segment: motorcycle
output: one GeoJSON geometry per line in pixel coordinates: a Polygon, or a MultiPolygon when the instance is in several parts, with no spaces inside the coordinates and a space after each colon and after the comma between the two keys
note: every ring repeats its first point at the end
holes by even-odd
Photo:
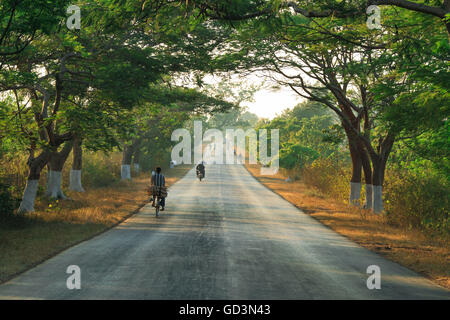
{"type": "Polygon", "coordinates": [[[197,176],[199,179],[200,182],[204,177],[204,173],[200,171],[197,171],[197,176]]]}

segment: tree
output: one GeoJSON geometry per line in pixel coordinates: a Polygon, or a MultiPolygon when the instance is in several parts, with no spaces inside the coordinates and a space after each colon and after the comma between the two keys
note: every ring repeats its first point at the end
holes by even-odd
{"type": "MultiPolygon", "coordinates": [[[[390,27],[398,23],[398,15],[388,11],[389,15],[385,19],[388,27],[381,32],[367,30],[364,21],[360,18],[348,19],[343,14],[339,20],[328,18],[329,14],[309,16],[322,19],[309,19],[285,13],[268,20],[257,19],[240,25],[238,39],[234,44],[229,56],[240,56],[242,69],[252,68],[269,72],[272,79],[282,85],[288,86],[302,97],[325,104],[339,116],[348,139],[353,165],[353,173],[351,181],[351,202],[358,200],[361,178],[361,167],[365,170],[367,207],[377,212],[382,212],[382,196],[381,192],[386,164],[395,139],[401,131],[399,123],[381,121],[384,115],[396,105],[395,100],[402,96],[404,87],[401,80],[407,78],[413,80],[414,72],[426,69],[410,63],[405,59],[404,48],[411,40],[403,35],[418,27],[409,27],[406,18],[398,28],[390,27]],[[387,83],[400,90],[388,91],[382,83],[387,83]],[[370,193],[374,185],[374,196],[370,193]]],[[[441,54],[447,52],[438,26],[434,25],[428,28],[432,30],[431,45],[435,43],[441,54]]],[[[422,27],[429,20],[425,17],[421,22],[422,27]]],[[[440,64],[432,62],[433,67],[440,64]]]]}
{"type": "MultiPolygon", "coordinates": [[[[107,8],[108,3],[94,2],[84,21],[89,22],[79,31],[71,31],[63,27],[50,29],[54,34],[48,33],[27,42],[15,53],[14,58],[8,60],[3,64],[0,82],[1,90],[9,94],[14,93],[17,105],[20,133],[29,146],[29,163],[30,173],[19,213],[32,210],[38,182],[42,169],[49,164],[48,195],[52,197],[64,197],[61,190],[61,169],[69,154],[73,138],[100,129],[91,121],[106,118],[97,124],[105,124],[110,116],[104,114],[113,112],[117,113],[138,103],[149,84],[160,79],[163,73],[191,70],[194,59],[184,57],[179,51],[161,50],[161,45],[177,42],[184,42],[173,50],[179,50],[183,46],[195,41],[186,41],[174,40],[176,35],[165,32],[149,32],[144,27],[144,22],[158,11],[146,9],[144,13],[137,11],[129,12],[128,8],[122,7],[104,20],[98,21],[94,19],[100,12],[107,8]],[[139,25],[133,25],[137,29],[121,27],[131,22],[121,15],[125,9],[128,19],[142,18],[139,25]],[[93,115],[85,110],[92,111],[93,104],[105,108],[93,115]],[[117,25],[111,26],[109,18],[117,18],[117,25]]],[[[12,37],[14,29],[12,24],[7,24],[4,34],[12,37]]],[[[14,15],[18,7],[11,6],[10,21],[14,21],[14,15]]],[[[56,12],[62,12],[64,3],[58,2],[61,7],[55,8],[56,12]]],[[[38,27],[36,33],[42,34],[38,27]]],[[[190,47],[185,51],[193,51],[190,47]]]]}
{"type": "Polygon", "coordinates": [[[315,102],[307,101],[296,106],[291,110],[287,109],[279,116],[268,122],[259,124],[258,129],[280,129],[280,167],[287,169],[293,169],[300,170],[309,165],[315,160],[319,158],[327,158],[335,155],[337,151],[338,145],[326,141],[327,135],[326,131],[336,122],[331,112],[324,107],[315,102]]]}
{"type": "MultiPolygon", "coordinates": [[[[448,19],[450,12],[450,0],[427,0],[418,2],[405,0],[354,0],[350,1],[328,0],[311,1],[307,0],[282,1],[274,0],[270,1],[256,0],[250,0],[244,1],[240,0],[228,1],[224,0],[218,1],[213,5],[207,0],[196,0],[189,2],[189,8],[196,8],[203,15],[212,19],[221,20],[232,22],[244,21],[255,18],[264,17],[272,17],[281,11],[288,9],[292,9],[295,13],[307,18],[353,18],[357,16],[361,16],[366,17],[367,8],[373,5],[381,6],[408,11],[415,14],[426,15],[442,22],[447,29],[448,34],[450,35],[450,23],[448,19]]],[[[334,34],[329,28],[322,30],[330,35],[334,34]]],[[[353,38],[346,38],[349,40],[353,38]]]]}

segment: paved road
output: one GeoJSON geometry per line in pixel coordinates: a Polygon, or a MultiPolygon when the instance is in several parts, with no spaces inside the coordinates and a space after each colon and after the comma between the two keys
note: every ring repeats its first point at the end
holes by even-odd
{"type": "Polygon", "coordinates": [[[434,285],[424,278],[361,247],[328,229],[261,185],[241,165],[207,166],[207,179],[199,183],[193,170],[170,189],[167,211],[155,219],[153,208],[147,205],[140,212],[117,227],[93,239],[71,248],[0,287],[0,299],[251,299],[450,299],[450,292],[434,285]],[[66,286],[66,267],[77,264],[81,269],[81,290],[68,290],[66,286]],[[379,265],[382,274],[380,290],[368,290],[366,269],[370,265],[379,265]]]}

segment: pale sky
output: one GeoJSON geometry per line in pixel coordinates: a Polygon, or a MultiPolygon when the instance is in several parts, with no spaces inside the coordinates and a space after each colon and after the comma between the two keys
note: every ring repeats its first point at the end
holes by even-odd
{"type": "Polygon", "coordinates": [[[289,88],[281,88],[277,91],[262,89],[254,94],[254,102],[245,102],[241,104],[244,106],[248,106],[248,111],[257,115],[262,118],[267,118],[272,119],[283,110],[288,108],[291,109],[296,105],[302,102],[302,98],[297,95],[289,88]]]}
{"type": "MultiPolygon", "coordinates": [[[[276,115],[281,113],[285,109],[291,109],[298,104],[305,100],[299,96],[289,88],[283,87],[276,89],[271,88],[270,82],[262,77],[254,74],[245,76],[240,75],[232,76],[233,81],[239,82],[245,84],[251,84],[256,86],[265,85],[255,93],[253,98],[254,102],[244,102],[240,105],[248,107],[248,111],[255,114],[261,118],[273,119],[276,115]]],[[[205,82],[212,84],[220,81],[220,78],[212,76],[208,76],[204,78],[205,82]]]]}

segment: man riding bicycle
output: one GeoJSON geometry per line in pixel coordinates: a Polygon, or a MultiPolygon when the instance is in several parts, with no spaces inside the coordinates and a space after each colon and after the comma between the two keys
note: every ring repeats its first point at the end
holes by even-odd
{"type": "Polygon", "coordinates": [[[165,197],[161,196],[161,189],[166,187],[165,186],[165,178],[163,174],[161,173],[161,169],[162,168],[158,167],[156,168],[156,172],[151,178],[151,184],[158,192],[153,195],[152,202],[153,200],[152,206],[155,206],[155,201],[158,195],[160,198],[161,211],[164,211],[165,205],[165,197]]]}

